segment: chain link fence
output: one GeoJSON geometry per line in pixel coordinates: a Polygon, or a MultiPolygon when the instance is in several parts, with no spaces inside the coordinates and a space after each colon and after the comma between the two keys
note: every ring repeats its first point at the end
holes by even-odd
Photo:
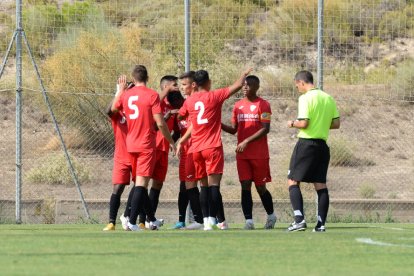
{"type": "MultiPolygon", "coordinates": [[[[185,70],[184,49],[184,1],[134,1],[128,0],[106,1],[23,1],[23,24],[67,149],[75,168],[91,219],[87,219],[80,195],[68,169],[67,162],[33,68],[25,49],[23,60],[22,155],[22,222],[27,223],[55,223],[106,222],[111,188],[113,133],[104,111],[113,98],[116,79],[119,74],[128,74],[133,64],[146,64],[150,74],[150,87],[157,90],[159,79],[166,74],[180,74],[185,70]]],[[[370,0],[324,1],[324,89],[336,98],[341,116],[341,129],[332,131],[328,143],[331,149],[331,162],[328,174],[331,202],[329,222],[412,222],[414,206],[414,141],[413,137],[414,95],[412,91],[414,62],[414,5],[411,1],[393,0],[370,0]]],[[[287,222],[292,218],[286,179],[290,155],[296,142],[295,131],[286,127],[286,121],[296,118],[298,95],[293,86],[293,77],[296,70],[307,69],[317,73],[317,22],[318,1],[294,0],[223,0],[208,1],[191,1],[191,68],[209,70],[215,88],[231,84],[245,67],[253,66],[261,81],[260,95],[270,101],[273,113],[270,133],[268,137],[271,155],[272,183],[268,184],[279,220],[287,222]]],[[[16,146],[15,61],[13,48],[0,81],[1,110],[0,185],[0,223],[15,223],[16,177],[16,146]]],[[[225,170],[222,182],[222,191],[227,218],[231,222],[242,223],[243,219],[240,203],[240,190],[235,159],[236,137],[222,133],[225,155],[225,170]]],[[[173,223],[178,217],[177,198],[179,187],[177,158],[170,156],[170,164],[157,215],[173,223]]],[[[14,0],[0,2],[0,56],[4,58],[15,27],[14,0]]],[[[303,183],[308,219],[316,212],[313,186],[303,183]]],[[[259,222],[265,220],[265,213],[254,191],[254,217],[259,222]]],[[[233,104],[238,96],[223,105],[223,122],[229,121],[233,104]]],[[[124,204],[128,193],[126,189],[122,198],[124,204]]]]}

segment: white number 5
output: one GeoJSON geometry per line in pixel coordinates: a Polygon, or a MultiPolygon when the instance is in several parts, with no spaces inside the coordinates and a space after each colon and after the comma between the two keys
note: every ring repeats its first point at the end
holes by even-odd
{"type": "Polygon", "coordinates": [[[139,111],[138,107],[134,102],[138,101],[138,96],[130,96],[128,100],[128,105],[129,109],[133,110],[134,112],[128,115],[131,120],[136,119],[137,119],[139,115],[139,111]]]}
{"type": "Polygon", "coordinates": [[[204,106],[203,102],[199,101],[195,103],[195,110],[200,110],[197,116],[197,124],[199,124],[199,125],[208,123],[208,119],[204,118],[203,120],[202,117],[203,115],[205,110],[205,106],[204,106]]]}

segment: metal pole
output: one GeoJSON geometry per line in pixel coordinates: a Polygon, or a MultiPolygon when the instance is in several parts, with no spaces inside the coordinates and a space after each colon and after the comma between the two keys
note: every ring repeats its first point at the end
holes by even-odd
{"type": "Polygon", "coordinates": [[[17,34],[16,30],[13,34],[12,38],[7,49],[5,57],[4,57],[0,71],[0,80],[4,72],[5,66],[7,63],[12,46],[16,38],[17,34]]]}
{"type": "Polygon", "coordinates": [[[318,53],[317,58],[317,84],[320,89],[323,89],[323,46],[324,48],[323,41],[323,32],[324,32],[323,28],[324,18],[323,19],[324,13],[324,0],[318,0],[318,26],[317,45],[318,49],[317,50],[318,53]]]}
{"type": "Polygon", "coordinates": [[[184,0],[185,8],[185,70],[186,72],[190,71],[190,0],[184,0]]]}
{"type": "MultiPolygon", "coordinates": [[[[317,45],[318,49],[317,50],[317,84],[318,88],[323,89],[323,46],[324,48],[323,41],[323,35],[324,17],[323,19],[324,11],[324,0],[318,0],[318,26],[317,45]]],[[[318,221],[318,196],[315,195],[316,217],[318,221]]]]}
{"type": "Polygon", "coordinates": [[[21,191],[22,181],[21,177],[22,157],[21,153],[22,143],[22,131],[21,127],[22,115],[22,99],[21,95],[22,89],[22,33],[21,35],[22,27],[22,0],[16,0],[16,54],[16,203],[16,223],[19,224],[21,223],[21,191]]]}

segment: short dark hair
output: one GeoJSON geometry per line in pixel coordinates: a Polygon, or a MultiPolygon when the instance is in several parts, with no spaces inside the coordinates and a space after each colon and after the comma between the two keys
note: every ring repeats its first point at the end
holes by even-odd
{"type": "Polygon", "coordinates": [[[162,86],[165,82],[169,82],[176,81],[179,79],[175,76],[171,75],[166,75],[162,77],[160,81],[160,85],[162,86]]]}
{"type": "Polygon", "coordinates": [[[146,67],[143,65],[136,65],[133,70],[132,72],[132,76],[135,81],[140,82],[145,82],[145,84],[148,80],[148,73],[146,67]]]}
{"type": "Polygon", "coordinates": [[[305,82],[305,83],[312,84],[314,83],[313,77],[312,73],[306,70],[304,70],[296,73],[295,77],[295,81],[299,81],[301,80],[305,82]]]}
{"type": "Polygon", "coordinates": [[[201,86],[201,87],[205,85],[210,79],[209,80],[209,75],[207,71],[205,70],[199,70],[195,72],[194,77],[194,82],[198,85],[196,86],[201,86]]]}
{"type": "Polygon", "coordinates": [[[194,79],[195,71],[190,71],[186,72],[180,75],[179,78],[181,80],[187,78],[192,80],[193,81],[194,79]]]}
{"type": "Polygon", "coordinates": [[[168,101],[174,109],[179,109],[182,105],[184,101],[184,96],[183,98],[182,94],[178,91],[174,92],[170,92],[167,96],[167,99],[168,101]]]}
{"type": "Polygon", "coordinates": [[[260,86],[260,81],[258,77],[254,75],[250,75],[246,77],[245,81],[249,84],[257,84],[255,85],[260,86]]]}

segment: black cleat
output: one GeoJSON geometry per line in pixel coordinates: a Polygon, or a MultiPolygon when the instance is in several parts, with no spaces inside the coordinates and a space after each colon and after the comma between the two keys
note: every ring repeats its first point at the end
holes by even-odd
{"type": "Polygon", "coordinates": [[[303,231],[305,231],[307,227],[305,220],[302,220],[302,221],[298,223],[294,222],[290,225],[287,229],[288,232],[303,231]]]}

